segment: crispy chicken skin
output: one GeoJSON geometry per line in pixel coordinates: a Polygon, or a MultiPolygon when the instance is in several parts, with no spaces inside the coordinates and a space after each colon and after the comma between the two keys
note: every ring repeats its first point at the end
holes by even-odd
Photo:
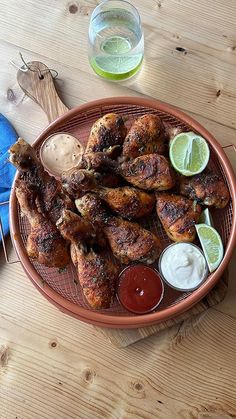
{"type": "Polygon", "coordinates": [[[63,208],[74,210],[74,204],[70,199],[63,191],[60,182],[46,172],[37,156],[35,151],[27,142],[20,138],[10,149],[10,157],[9,159],[14,166],[18,169],[20,173],[19,180],[28,185],[30,189],[34,191],[35,201],[39,212],[40,212],[55,224],[60,215],[63,208]]]}
{"type": "Polygon", "coordinates": [[[16,184],[16,194],[22,213],[27,217],[31,227],[30,233],[27,239],[26,249],[29,257],[36,259],[39,263],[49,267],[56,267],[61,268],[66,266],[69,262],[69,257],[68,246],[65,240],[64,240],[55,226],[51,221],[38,212],[35,202],[34,192],[24,181],[17,179],[16,184]]]}
{"type": "Polygon", "coordinates": [[[102,173],[104,174],[100,174],[99,183],[100,186],[103,186],[109,188],[116,188],[124,184],[125,182],[123,178],[119,175],[114,173],[102,173]]]}
{"type": "Polygon", "coordinates": [[[61,217],[58,220],[56,224],[57,228],[61,231],[63,236],[65,240],[72,242],[77,242],[82,241],[86,242],[90,246],[97,242],[97,231],[95,227],[87,220],[81,217],[77,214],[69,210],[63,210],[61,217]]]}
{"type": "Polygon", "coordinates": [[[77,271],[80,284],[84,295],[89,305],[94,309],[105,309],[110,307],[113,301],[115,290],[115,282],[119,272],[119,268],[114,262],[103,256],[92,248],[86,244],[92,239],[96,238],[94,227],[87,220],[83,219],[78,215],[70,211],[64,210],[61,217],[58,221],[57,225],[63,237],[71,242],[71,259],[77,271]]]}
{"type": "Polygon", "coordinates": [[[100,188],[95,191],[107,204],[115,213],[124,218],[131,219],[136,219],[144,216],[149,214],[152,210],[155,203],[155,199],[154,195],[152,195],[138,189],[128,186],[113,188],[100,188]]]}
{"type": "MultiPolygon", "coordinates": [[[[139,218],[150,213],[154,206],[155,200],[154,196],[145,192],[129,186],[110,188],[102,186],[107,181],[112,185],[113,180],[112,174],[104,179],[101,174],[92,172],[92,171],[84,169],[73,169],[64,173],[61,178],[62,184],[64,189],[69,195],[75,199],[82,197],[87,192],[94,191],[105,201],[112,210],[122,217],[130,219],[135,218],[139,218]]],[[[115,174],[115,176],[115,182],[117,179],[115,174]]]]}
{"type": "Polygon", "coordinates": [[[110,147],[117,146],[122,146],[124,140],[127,132],[122,116],[115,113],[110,113],[105,115],[94,123],[91,130],[86,149],[86,153],[91,152],[100,152],[104,151],[109,150],[110,147]]]}
{"type": "Polygon", "coordinates": [[[77,198],[83,195],[84,193],[94,189],[99,185],[110,187],[116,187],[121,183],[122,179],[120,175],[116,173],[117,162],[111,159],[107,153],[103,152],[99,152],[95,153],[91,152],[92,153],[84,153],[79,164],[75,167],[63,173],[61,177],[61,181],[64,191],[72,197],[77,198]],[[110,168],[113,172],[108,172],[110,168]]]}
{"type": "Polygon", "coordinates": [[[156,208],[157,214],[167,234],[171,240],[178,242],[190,242],[194,241],[196,234],[195,225],[198,221],[201,213],[201,207],[193,201],[184,197],[180,195],[171,194],[167,193],[156,193],[156,208]]]}
{"type": "MultiPolygon", "coordinates": [[[[87,152],[82,154],[81,159],[79,163],[76,167],[76,169],[80,169],[93,170],[97,172],[105,172],[110,170],[108,169],[111,169],[116,168],[117,164],[111,157],[111,153],[109,151],[105,152],[87,152]]],[[[114,148],[113,146],[112,149],[114,148]]]]}
{"type": "Polygon", "coordinates": [[[157,115],[151,114],[145,114],[134,121],[124,141],[123,148],[122,156],[131,159],[135,158],[141,155],[156,153],[161,154],[165,151],[165,129],[163,124],[161,120],[157,115]]]}
{"type": "Polygon", "coordinates": [[[122,176],[126,179],[126,181],[137,187],[141,189],[148,190],[167,190],[173,188],[175,184],[175,175],[173,170],[170,165],[169,161],[163,156],[158,154],[150,154],[148,155],[140,156],[131,161],[123,162],[120,166],[119,171],[122,176]]]}
{"type": "Polygon", "coordinates": [[[102,248],[105,248],[107,244],[106,240],[101,228],[97,225],[93,225],[90,221],[69,210],[63,210],[62,215],[56,224],[57,228],[62,232],[64,239],[74,243],[78,242],[82,242],[86,243],[86,246],[98,246],[102,248]]]}
{"type": "Polygon", "coordinates": [[[63,173],[61,177],[62,186],[66,193],[72,197],[77,198],[81,196],[85,193],[96,188],[98,184],[98,180],[101,176],[99,174],[89,170],[83,169],[72,168],[72,169],[68,171],[63,173]]]}
{"type": "Polygon", "coordinates": [[[217,208],[224,208],[228,204],[230,197],[227,185],[225,183],[221,177],[208,171],[202,173],[189,178],[182,177],[180,181],[180,193],[192,199],[196,199],[198,202],[207,206],[213,206],[217,208]]]}
{"type": "Polygon", "coordinates": [[[113,301],[115,292],[115,284],[119,271],[118,267],[112,261],[107,259],[107,257],[96,253],[93,249],[86,251],[80,245],[72,244],[71,247],[71,256],[73,263],[77,270],[80,284],[82,288],[85,297],[90,306],[94,309],[105,309],[110,307],[113,301]]]}
{"type": "Polygon", "coordinates": [[[83,217],[85,217],[94,224],[99,224],[103,229],[105,235],[109,243],[114,256],[120,261],[125,264],[135,261],[139,261],[144,263],[151,264],[157,259],[161,252],[161,244],[159,239],[152,233],[136,224],[118,217],[111,216],[102,205],[102,202],[99,197],[94,194],[90,193],[75,201],[76,207],[83,217]]]}

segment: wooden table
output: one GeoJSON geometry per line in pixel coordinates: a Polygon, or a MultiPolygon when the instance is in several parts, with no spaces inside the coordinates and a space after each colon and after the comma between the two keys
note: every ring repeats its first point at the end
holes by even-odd
{"type": "MultiPolygon", "coordinates": [[[[236,417],[236,287],[235,280],[236,258],[231,262],[229,291],[226,299],[219,305],[207,311],[196,320],[184,323],[125,349],[116,349],[95,329],[61,313],[41,296],[27,278],[19,264],[6,265],[1,251],[0,286],[0,419],[38,419],[147,418],[173,419],[178,418],[223,419],[236,417]]],[[[46,118],[38,106],[23,95],[16,83],[16,69],[9,63],[10,59],[20,65],[18,51],[22,52],[26,60],[38,60],[59,71],[58,90],[66,104],[71,107],[90,100],[107,96],[134,95],[148,95],[179,107],[198,120],[215,135],[222,144],[236,143],[236,78],[235,74],[236,56],[236,13],[235,0],[141,0],[133,1],[140,11],[145,31],[145,65],[138,77],[125,84],[110,83],[102,80],[92,73],[87,60],[87,36],[89,16],[97,1],[36,0],[1,0],[0,15],[0,111],[10,119],[21,136],[32,142],[47,124],[46,118]]],[[[236,161],[231,149],[228,153],[236,169],[236,161]]]]}

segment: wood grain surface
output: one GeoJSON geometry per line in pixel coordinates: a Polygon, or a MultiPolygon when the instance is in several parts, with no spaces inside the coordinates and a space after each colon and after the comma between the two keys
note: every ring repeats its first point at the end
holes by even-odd
{"type": "Polygon", "coordinates": [[[131,329],[122,329],[100,328],[96,328],[107,337],[112,344],[119,348],[124,348],[139,341],[140,340],[159,333],[165,329],[170,328],[175,325],[178,325],[194,317],[196,318],[205,311],[223,301],[227,294],[228,286],[228,272],[226,271],[224,275],[215,287],[210,291],[207,296],[190,309],[181,314],[170,319],[166,321],[164,321],[152,326],[130,330],[131,329]]]}
{"type": "MultiPolygon", "coordinates": [[[[236,370],[235,357],[236,335],[236,286],[235,282],[236,260],[235,255],[229,269],[229,291],[224,301],[195,319],[169,329],[124,349],[115,348],[95,329],[61,313],[41,296],[29,281],[19,264],[6,265],[1,251],[0,268],[0,419],[16,419],[121,418],[127,419],[140,418],[227,419],[236,417],[236,370]]],[[[146,57],[143,71],[128,83],[119,84],[103,81],[92,73],[87,60],[87,35],[89,16],[97,1],[35,0],[1,0],[0,15],[0,109],[13,123],[21,136],[32,142],[47,124],[47,118],[33,101],[26,99],[16,83],[16,69],[8,62],[12,60],[20,66],[18,51],[22,52],[26,60],[39,60],[59,72],[57,87],[64,102],[70,107],[101,97],[127,95],[149,95],[177,106],[189,113],[211,131],[222,144],[236,143],[235,99],[236,95],[235,67],[236,61],[236,10],[234,0],[184,0],[138,0],[133,3],[138,7],[144,24],[146,57]]],[[[235,157],[230,149],[229,156],[236,169],[235,157]]]]}
{"type": "Polygon", "coordinates": [[[40,106],[45,113],[47,117],[49,122],[53,121],[58,117],[66,113],[68,109],[62,102],[59,97],[56,90],[52,74],[53,74],[50,70],[45,64],[38,61],[27,62],[28,69],[29,70],[25,72],[20,68],[17,73],[17,81],[20,87],[26,95],[32,99],[36,103],[40,106]]]}

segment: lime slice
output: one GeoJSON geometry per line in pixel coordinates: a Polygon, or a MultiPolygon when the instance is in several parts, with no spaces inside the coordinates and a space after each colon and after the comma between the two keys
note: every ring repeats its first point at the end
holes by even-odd
{"type": "Polygon", "coordinates": [[[212,272],[216,270],[220,263],[223,258],[224,251],[222,242],[221,238],[219,234],[213,227],[206,224],[198,224],[194,227],[196,227],[197,232],[203,251],[206,258],[207,262],[210,272],[212,272]]]}
{"type": "Polygon", "coordinates": [[[204,209],[206,210],[203,210],[200,216],[199,221],[200,224],[206,224],[210,226],[214,226],[213,218],[212,217],[208,208],[204,209]]]}
{"type": "Polygon", "coordinates": [[[101,48],[105,53],[113,55],[122,54],[124,54],[130,51],[132,47],[128,39],[120,36],[112,36],[104,41],[101,46],[101,48]]]}
{"type": "Polygon", "coordinates": [[[208,145],[205,139],[198,135],[193,132],[188,132],[184,133],[181,133],[174,137],[170,145],[170,159],[173,166],[175,170],[186,176],[192,176],[196,174],[201,173],[205,168],[209,160],[210,153],[208,145]]]}
{"type": "Polygon", "coordinates": [[[96,56],[91,59],[90,63],[94,71],[99,75],[108,79],[115,80],[122,80],[132,76],[138,71],[141,66],[142,62],[142,54],[137,54],[135,55],[114,55],[106,56],[100,55],[96,56]]]}

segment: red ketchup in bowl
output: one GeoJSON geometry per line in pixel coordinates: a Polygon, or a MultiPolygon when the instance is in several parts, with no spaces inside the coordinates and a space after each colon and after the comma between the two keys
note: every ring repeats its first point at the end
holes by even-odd
{"type": "Polygon", "coordinates": [[[145,314],[155,309],[159,305],[162,300],[164,291],[164,286],[161,278],[156,270],[141,264],[128,267],[123,270],[120,275],[117,293],[118,298],[121,304],[129,311],[139,314],[145,314]]]}

